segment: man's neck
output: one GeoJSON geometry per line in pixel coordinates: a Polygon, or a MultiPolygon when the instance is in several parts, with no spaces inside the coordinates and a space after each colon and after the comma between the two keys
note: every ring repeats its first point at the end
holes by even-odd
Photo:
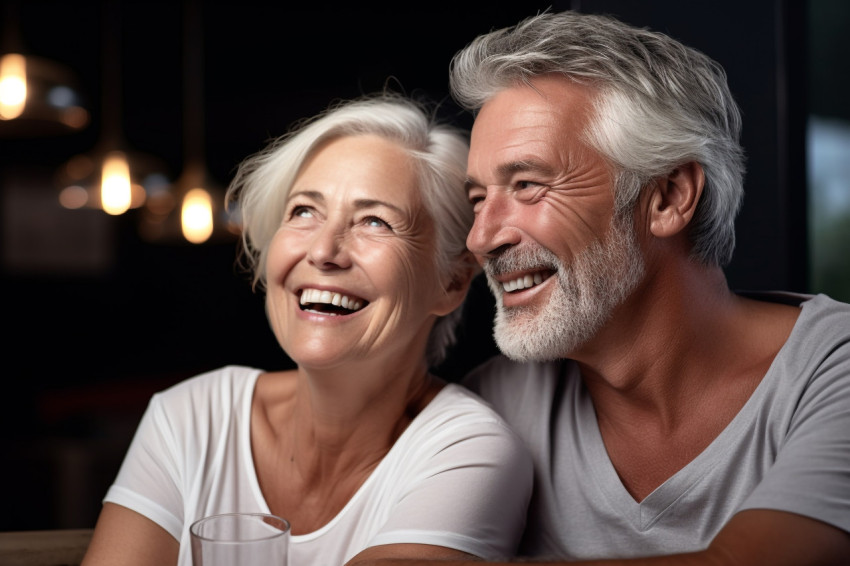
{"type": "Polygon", "coordinates": [[[636,403],[665,405],[669,396],[687,385],[687,376],[682,374],[704,357],[712,358],[729,328],[736,325],[739,299],[729,290],[721,269],[699,265],[689,261],[671,268],[651,273],[629,298],[612,313],[611,319],[592,340],[570,356],[578,362],[595,402],[608,390],[612,394],[622,394],[636,403]],[[660,395],[662,399],[652,400],[660,395]]]}
{"type": "Polygon", "coordinates": [[[671,273],[651,276],[614,314],[612,320],[597,337],[574,355],[594,404],[601,433],[610,457],[626,488],[639,501],[701,452],[733,419],[758,385],[793,327],[799,309],[741,298],[729,291],[721,269],[689,264],[671,273]]]}

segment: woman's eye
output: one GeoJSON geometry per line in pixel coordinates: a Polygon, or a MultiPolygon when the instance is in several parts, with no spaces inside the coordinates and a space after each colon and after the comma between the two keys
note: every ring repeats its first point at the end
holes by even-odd
{"type": "Polygon", "coordinates": [[[300,217],[309,218],[313,216],[312,210],[308,206],[294,206],[290,215],[292,217],[300,217]]]}
{"type": "Polygon", "coordinates": [[[364,218],[364,224],[370,227],[386,228],[391,229],[391,226],[387,222],[380,218],[375,216],[371,216],[364,218]]]}

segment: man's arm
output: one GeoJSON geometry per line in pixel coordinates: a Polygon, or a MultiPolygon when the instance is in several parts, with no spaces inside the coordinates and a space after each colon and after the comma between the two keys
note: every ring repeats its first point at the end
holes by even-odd
{"type": "MultiPolygon", "coordinates": [[[[768,564],[776,566],[846,566],[850,561],[850,534],[820,521],[792,513],[770,510],[745,510],[735,515],[718,534],[706,550],[692,553],[634,559],[569,562],[573,566],[749,566],[756,564],[768,564]]],[[[350,566],[422,566],[447,563],[428,559],[415,560],[382,560],[354,563],[350,566]]],[[[456,566],[480,566],[481,562],[472,561],[454,562],[456,566]]],[[[569,563],[565,562],[544,562],[550,566],[569,563]]],[[[524,560],[522,564],[536,564],[524,560]]]]}

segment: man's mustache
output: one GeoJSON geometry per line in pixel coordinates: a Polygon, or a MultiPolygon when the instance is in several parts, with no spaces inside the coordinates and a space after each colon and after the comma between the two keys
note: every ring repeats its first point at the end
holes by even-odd
{"type": "Polygon", "coordinates": [[[522,246],[512,246],[497,256],[486,259],[483,266],[485,273],[490,277],[495,277],[505,274],[537,269],[546,269],[557,272],[561,266],[560,259],[552,252],[541,246],[533,244],[526,244],[522,246]]]}

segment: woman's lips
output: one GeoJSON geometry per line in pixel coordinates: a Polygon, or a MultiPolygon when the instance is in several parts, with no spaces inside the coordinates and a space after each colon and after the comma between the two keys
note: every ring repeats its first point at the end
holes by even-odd
{"type": "Polygon", "coordinates": [[[368,301],[359,297],[354,296],[332,291],[312,288],[305,288],[301,290],[299,301],[302,310],[329,315],[340,315],[349,314],[358,311],[367,305],[368,301]]]}

